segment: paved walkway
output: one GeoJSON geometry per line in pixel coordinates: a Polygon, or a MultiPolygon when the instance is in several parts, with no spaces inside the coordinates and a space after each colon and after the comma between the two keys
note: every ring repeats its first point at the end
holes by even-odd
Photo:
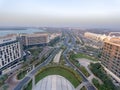
{"type": "Polygon", "coordinates": [[[39,81],[36,85],[32,90],[75,90],[74,86],[66,79],[64,77],[57,75],[52,75],[48,76],[39,81]]]}
{"type": "Polygon", "coordinates": [[[80,90],[84,85],[84,83],[81,83],[76,89],[76,90],[80,90]]]}
{"type": "Polygon", "coordinates": [[[15,73],[13,74],[6,80],[6,84],[8,84],[9,88],[6,90],[13,90],[15,87],[20,81],[21,80],[17,80],[16,77],[17,74],[15,73]]]}
{"type": "Polygon", "coordinates": [[[90,64],[91,63],[98,63],[95,61],[93,61],[83,58],[79,59],[78,60],[80,64],[81,65],[85,67],[89,73],[90,75],[88,78],[88,79],[92,84],[92,79],[95,78],[99,81],[99,83],[103,84],[102,83],[102,81],[94,75],[88,67],[90,64]]]}
{"type": "Polygon", "coordinates": [[[87,87],[92,85],[88,82],[82,82],[76,89],[76,90],[80,90],[83,86],[87,86],[87,87]]]}
{"type": "Polygon", "coordinates": [[[59,53],[57,53],[53,61],[53,62],[58,63],[59,63],[59,62],[61,55],[61,54],[63,50],[60,50],[59,53]]]}

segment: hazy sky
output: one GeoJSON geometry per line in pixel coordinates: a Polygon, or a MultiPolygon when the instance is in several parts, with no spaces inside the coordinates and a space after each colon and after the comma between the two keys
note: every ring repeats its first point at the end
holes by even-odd
{"type": "Polygon", "coordinates": [[[25,25],[30,26],[28,25],[53,26],[82,26],[86,25],[91,26],[91,25],[106,26],[120,26],[120,0],[0,0],[0,24],[1,26],[10,25],[25,25]]]}

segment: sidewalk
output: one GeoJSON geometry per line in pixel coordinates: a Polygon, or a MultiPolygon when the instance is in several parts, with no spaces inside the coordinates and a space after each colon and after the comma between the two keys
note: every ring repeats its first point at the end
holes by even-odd
{"type": "Polygon", "coordinates": [[[56,55],[53,60],[53,62],[58,63],[59,63],[60,58],[63,51],[64,50],[60,50],[56,55]]]}
{"type": "Polygon", "coordinates": [[[21,81],[16,79],[17,78],[16,75],[18,74],[15,73],[13,74],[6,80],[6,84],[9,86],[7,90],[12,90],[16,87],[15,86],[21,81]]]}

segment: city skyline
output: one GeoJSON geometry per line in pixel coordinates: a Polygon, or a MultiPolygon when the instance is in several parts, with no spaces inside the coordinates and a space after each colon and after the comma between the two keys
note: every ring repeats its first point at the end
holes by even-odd
{"type": "Polygon", "coordinates": [[[61,0],[58,1],[54,0],[33,0],[22,0],[18,1],[14,0],[11,1],[7,0],[0,0],[0,14],[1,12],[0,19],[0,26],[64,26],[83,27],[99,27],[116,28],[120,28],[120,9],[119,11],[120,5],[120,1],[118,0],[105,0],[107,1],[101,0],[98,1],[94,0],[90,0],[92,1],[86,0],[65,0],[67,1],[61,0]]]}
{"type": "Polygon", "coordinates": [[[120,90],[120,0],[0,0],[0,90],[54,90],[120,90]]]}

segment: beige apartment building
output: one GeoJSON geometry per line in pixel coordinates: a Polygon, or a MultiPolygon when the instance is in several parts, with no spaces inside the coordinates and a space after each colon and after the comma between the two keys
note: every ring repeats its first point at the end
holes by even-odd
{"type": "Polygon", "coordinates": [[[85,32],[84,35],[86,38],[97,41],[105,41],[103,40],[109,36],[104,35],[106,34],[101,35],[103,34],[98,34],[89,32],[85,32]]]}
{"type": "Polygon", "coordinates": [[[104,41],[104,44],[102,50],[103,48],[102,52],[101,63],[109,70],[115,75],[112,75],[116,77],[117,80],[118,78],[120,82],[120,37],[111,37],[113,38],[109,38],[104,41]]]}

